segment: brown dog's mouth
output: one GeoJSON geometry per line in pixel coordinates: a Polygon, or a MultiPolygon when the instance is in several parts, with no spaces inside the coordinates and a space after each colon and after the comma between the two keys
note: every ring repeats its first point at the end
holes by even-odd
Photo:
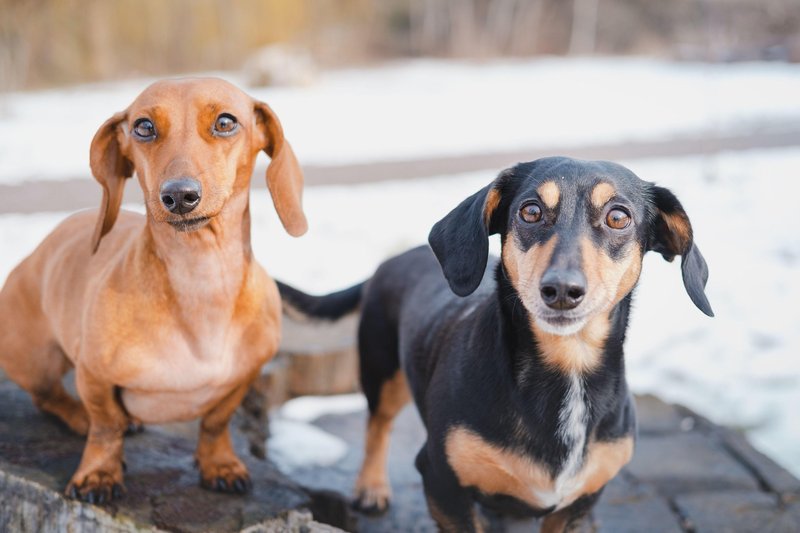
{"type": "Polygon", "coordinates": [[[210,217],[195,217],[197,218],[186,219],[172,220],[166,221],[179,232],[188,232],[195,231],[207,225],[210,220],[210,217]]]}

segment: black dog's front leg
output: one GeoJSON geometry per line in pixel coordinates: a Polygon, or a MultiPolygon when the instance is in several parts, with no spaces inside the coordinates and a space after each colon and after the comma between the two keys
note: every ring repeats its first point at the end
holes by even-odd
{"type": "Polygon", "coordinates": [[[423,479],[423,484],[430,515],[436,522],[440,530],[449,533],[477,533],[484,530],[475,510],[474,502],[469,491],[460,485],[454,473],[447,463],[443,454],[435,469],[433,466],[426,443],[418,453],[415,464],[423,479]]]}

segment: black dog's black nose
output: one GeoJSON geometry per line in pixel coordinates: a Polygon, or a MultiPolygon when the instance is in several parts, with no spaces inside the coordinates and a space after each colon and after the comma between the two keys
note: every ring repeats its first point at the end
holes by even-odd
{"type": "Polygon", "coordinates": [[[586,291],[586,279],[582,272],[573,269],[567,270],[551,270],[546,272],[541,281],[540,286],[540,293],[543,300],[548,307],[560,310],[568,310],[577,307],[584,298],[586,291]]]}
{"type": "Polygon", "coordinates": [[[196,180],[189,178],[181,178],[168,180],[162,184],[160,192],[160,197],[163,204],[169,212],[182,215],[190,212],[195,209],[200,202],[202,194],[202,188],[200,183],[196,180]]]}

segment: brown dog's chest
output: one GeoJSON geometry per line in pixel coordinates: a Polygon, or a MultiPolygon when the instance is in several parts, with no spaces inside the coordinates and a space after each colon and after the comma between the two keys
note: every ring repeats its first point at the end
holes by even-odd
{"type": "Polygon", "coordinates": [[[633,439],[629,437],[607,442],[589,442],[580,468],[573,472],[565,472],[553,477],[546,466],[529,457],[488,442],[474,432],[464,427],[458,427],[448,432],[445,447],[448,460],[462,486],[473,487],[490,496],[503,495],[518,499],[535,510],[556,509],[564,508],[582,496],[595,493],[614,477],[623,466],[629,462],[633,452],[633,439]]]}
{"type": "Polygon", "coordinates": [[[121,385],[123,402],[129,413],[146,423],[159,423],[192,419],[202,415],[260,368],[274,352],[277,345],[277,334],[271,339],[266,330],[259,341],[251,337],[252,344],[244,341],[246,337],[239,327],[231,327],[227,331],[218,333],[210,331],[196,342],[185,338],[180,331],[162,330],[158,332],[162,349],[151,351],[154,343],[148,343],[149,347],[132,345],[124,347],[121,357],[136,357],[141,363],[137,372],[128,376],[121,385]]]}

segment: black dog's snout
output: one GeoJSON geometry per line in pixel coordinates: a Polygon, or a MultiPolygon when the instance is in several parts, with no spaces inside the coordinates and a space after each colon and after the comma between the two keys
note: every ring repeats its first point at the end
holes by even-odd
{"type": "Polygon", "coordinates": [[[586,293],[586,279],[582,272],[573,269],[567,270],[553,270],[551,269],[543,275],[540,285],[540,293],[543,300],[547,306],[553,309],[564,310],[572,309],[578,306],[583,299],[586,293]]]}
{"type": "Polygon", "coordinates": [[[195,209],[200,202],[202,195],[202,188],[200,183],[196,180],[189,178],[182,178],[165,181],[161,187],[160,194],[161,201],[168,211],[180,215],[188,213],[195,209]]]}

